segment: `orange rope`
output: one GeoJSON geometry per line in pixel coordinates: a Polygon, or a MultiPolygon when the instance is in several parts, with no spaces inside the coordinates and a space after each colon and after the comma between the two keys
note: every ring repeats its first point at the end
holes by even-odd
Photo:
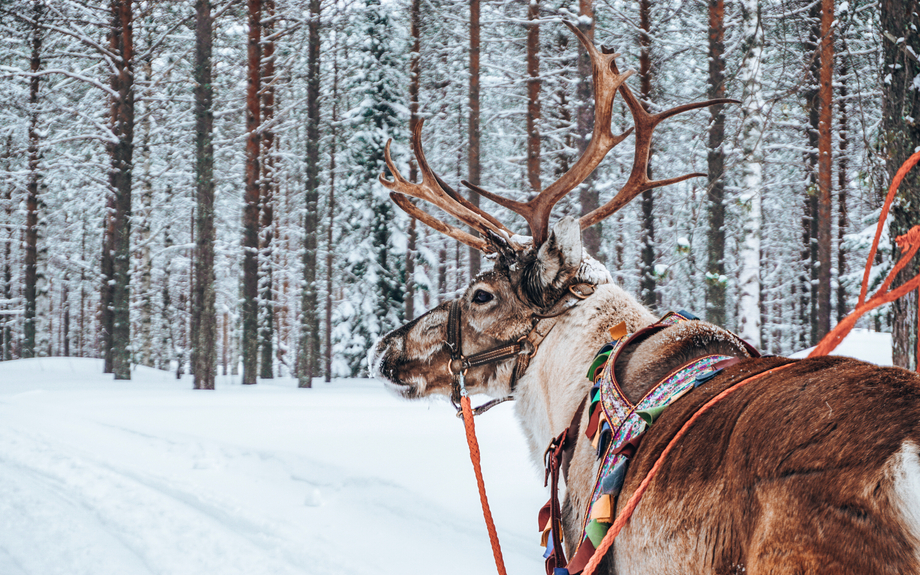
{"type": "Polygon", "coordinates": [[[470,400],[468,396],[462,396],[460,400],[470,453],[479,491],[480,499],[484,517],[489,534],[493,553],[499,575],[506,575],[503,559],[497,533],[488,503],[480,462],[480,452],[477,439],[475,434],[474,417],[472,413],[470,400]]]}
{"type": "Polygon", "coordinates": [[[608,551],[614,540],[631,516],[651,482],[662,466],[667,455],[688,432],[691,426],[706,412],[717,403],[747,384],[760,378],[793,365],[797,362],[792,362],[765,371],[745,379],[730,387],[711,399],[694,413],[692,417],[686,422],[667,445],[637,489],[630,498],[625,507],[611,526],[583,571],[583,575],[592,575],[605,555],[608,551]]]}
{"type": "MultiPolygon", "coordinates": [[[[881,211],[880,217],[873,243],[867,261],[860,295],[856,308],[842,320],[821,340],[808,357],[824,356],[833,351],[853,328],[860,317],[869,311],[901,297],[914,289],[920,289],[920,276],[916,276],[893,291],[889,291],[891,284],[900,271],[906,266],[920,248],[920,226],[914,226],[905,234],[896,238],[896,243],[901,250],[903,255],[888,275],[882,285],[867,302],[866,298],[871,268],[886,219],[898,188],[904,177],[920,160],[920,151],[912,155],[900,168],[893,179],[881,211]]],[[[918,331],[920,331],[920,301],[918,301],[918,331]]],[[[918,354],[920,354],[920,341],[918,341],[918,354]]],[[[918,371],[920,371],[920,361],[918,361],[918,371]]]]}

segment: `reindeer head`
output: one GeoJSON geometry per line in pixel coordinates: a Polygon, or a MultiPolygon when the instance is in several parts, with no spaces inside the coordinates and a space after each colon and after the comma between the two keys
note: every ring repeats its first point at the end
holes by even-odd
{"type": "MultiPolygon", "coordinates": [[[[380,182],[389,189],[392,200],[408,214],[436,230],[481,251],[494,261],[493,269],[474,278],[461,298],[441,305],[385,336],[368,352],[371,374],[387,381],[400,394],[408,398],[452,393],[451,339],[458,339],[464,356],[469,357],[491,350],[513,349],[518,354],[533,354],[538,350],[519,342],[533,332],[539,320],[551,314],[572,286],[580,283],[597,284],[610,282],[608,271],[582,251],[581,231],[611,215],[644,191],[706,174],[692,174],[656,181],[648,179],[648,161],[652,132],[662,120],[682,112],[716,104],[735,101],[722,99],[683,105],[658,114],[649,114],[624,83],[633,71],[620,74],[614,60],[620,55],[597,50],[575,26],[566,23],[589,53],[593,66],[595,121],[592,137],[585,151],[569,171],[527,203],[501,197],[464,181],[464,185],[490,200],[522,216],[530,227],[532,238],[516,236],[496,218],[466,200],[438,177],[427,164],[421,143],[421,121],[414,126],[411,142],[423,181],[414,184],[403,178],[391,160],[388,141],[385,156],[393,181],[381,175],[380,182]],[[630,178],[613,199],[579,219],[563,218],[550,230],[550,213],[555,204],[587,178],[607,153],[635,130],[635,155],[630,178]],[[615,137],[611,130],[612,106],[618,90],[634,118],[634,127],[615,137]],[[435,218],[412,203],[409,197],[425,200],[479,233],[478,237],[435,218]],[[459,318],[456,337],[450,336],[449,319],[452,307],[459,318]]],[[[483,392],[495,396],[508,394],[521,363],[513,356],[495,354],[502,359],[468,368],[465,382],[471,392],[483,392]]]]}

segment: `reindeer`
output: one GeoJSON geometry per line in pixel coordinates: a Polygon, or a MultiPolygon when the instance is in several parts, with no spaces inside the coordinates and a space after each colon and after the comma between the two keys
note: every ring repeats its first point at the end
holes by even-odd
{"type": "MultiPolygon", "coordinates": [[[[884,368],[849,359],[824,357],[799,361],[740,390],[705,414],[668,458],[600,565],[599,573],[749,573],[920,573],[920,378],[900,368],[884,368]]],[[[498,398],[513,397],[532,458],[542,468],[547,445],[568,425],[585,430],[589,416],[579,408],[591,385],[584,373],[595,354],[610,338],[608,329],[623,322],[630,333],[656,322],[656,317],[612,281],[609,272],[582,249],[581,231],[613,214],[641,192],[705,174],[691,174],[655,182],[647,177],[652,132],[660,122],[679,113],[729,101],[718,100],[689,104],[656,114],[648,113],[624,82],[632,72],[619,73],[613,53],[596,49],[576,27],[567,24],[589,53],[593,66],[595,122],[589,146],[571,169],[529,202],[516,202],[463,182],[482,196],[523,216],[530,228],[531,238],[515,235],[499,221],[452,190],[428,167],[421,144],[421,124],[411,136],[422,182],[405,181],[386,152],[391,178],[380,177],[397,206],[432,228],[481,251],[494,261],[493,268],[475,277],[460,298],[442,304],[381,338],[369,352],[370,371],[396,393],[410,399],[440,395],[457,398],[457,374],[462,373],[467,390],[498,398]],[[635,154],[630,178],[612,200],[578,220],[567,216],[549,227],[551,208],[590,174],[608,152],[634,131],[635,154]],[[634,118],[634,128],[616,137],[611,131],[612,104],[618,91],[634,118]],[[476,231],[476,237],[419,209],[408,197],[427,201],[476,231]]],[[[715,353],[741,360],[669,407],[647,432],[628,469],[621,493],[632,493],[676,431],[699,406],[739,379],[791,361],[785,358],[755,358],[741,340],[726,330],[699,320],[663,328],[620,356],[613,367],[626,397],[635,403],[660,379],[691,358],[715,353]]],[[[572,556],[599,466],[595,451],[580,432],[566,474],[562,512],[565,546],[572,556]]]]}

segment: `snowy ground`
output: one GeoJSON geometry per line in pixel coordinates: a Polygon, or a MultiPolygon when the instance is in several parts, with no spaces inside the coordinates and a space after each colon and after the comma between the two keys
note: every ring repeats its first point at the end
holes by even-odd
{"type": "MultiPolygon", "coordinates": [[[[299,391],[289,379],[246,387],[222,377],[215,392],[192,391],[190,380],[176,381],[171,374],[138,367],[132,381],[115,382],[102,374],[100,361],[56,358],[0,362],[0,575],[267,574],[435,574],[495,572],[460,422],[445,403],[405,402],[390,396],[374,381],[348,380],[299,391]]],[[[477,419],[485,477],[509,574],[543,572],[535,515],[545,500],[541,474],[526,460],[523,440],[508,403],[477,419]]],[[[850,342],[863,358],[884,360],[884,334],[856,333],[850,342]]]]}

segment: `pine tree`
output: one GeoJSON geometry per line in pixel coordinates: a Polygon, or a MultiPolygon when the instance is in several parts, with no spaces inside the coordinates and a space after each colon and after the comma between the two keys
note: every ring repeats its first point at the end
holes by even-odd
{"type": "Polygon", "coordinates": [[[397,141],[392,150],[398,159],[402,148],[399,144],[408,116],[403,93],[408,83],[404,73],[407,43],[405,31],[393,15],[391,6],[376,0],[366,0],[355,14],[349,40],[352,45],[351,58],[355,71],[348,80],[347,91],[358,96],[360,104],[346,113],[344,121],[352,132],[346,146],[348,152],[346,188],[354,194],[343,210],[347,213],[344,223],[349,251],[347,271],[351,279],[345,289],[346,299],[338,308],[337,355],[346,363],[348,372],[353,375],[362,374],[367,350],[377,338],[403,321],[405,271],[404,218],[396,214],[386,189],[379,184],[378,176],[385,171],[384,148],[389,137],[397,141]]]}

